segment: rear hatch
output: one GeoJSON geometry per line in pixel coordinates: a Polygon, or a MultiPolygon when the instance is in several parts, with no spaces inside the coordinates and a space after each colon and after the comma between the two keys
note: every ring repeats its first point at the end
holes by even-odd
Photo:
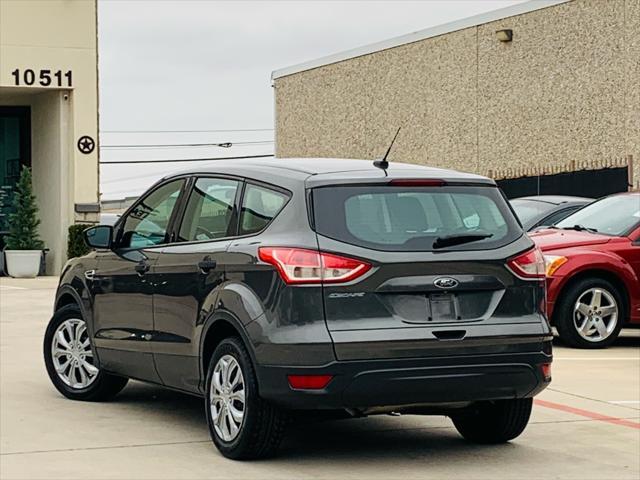
{"type": "Polygon", "coordinates": [[[460,185],[414,180],[396,180],[383,184],[332,185],[314,188],[310,197],[319,250],[359,260],[366,266],[357,277],[345,283],[324,283],[323,292],[327,326],[334,342],[337,358],[343,360],[420,357],[438,355],[504,353],[539,349],[542,334],[548,331],[542,312],[544,297],[541,259],[531,240],[525,236],[498,189],[490,185],[460,185]]]}

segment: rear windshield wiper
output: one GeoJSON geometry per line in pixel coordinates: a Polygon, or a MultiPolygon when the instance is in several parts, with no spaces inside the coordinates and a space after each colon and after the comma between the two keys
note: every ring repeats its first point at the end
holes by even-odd
{"type": "Polygon", "coordinates": [[[564,230],[587,231],[593,233],[597,233],[598,231],[597,229],[583,226],[583,225],[576,224],[576,225],[569,227],[562,227],[563,231],[564,230]]]}
{"type": "Polygon", "coordinates": [[[443,248],[450,246],[454,246],[477,241],[492,237],[494,235],[490,233],[478,233],[474,234],[456,234],[438,237],[435,240],[432,246],[432,248],[436,249],[443,248]]]}

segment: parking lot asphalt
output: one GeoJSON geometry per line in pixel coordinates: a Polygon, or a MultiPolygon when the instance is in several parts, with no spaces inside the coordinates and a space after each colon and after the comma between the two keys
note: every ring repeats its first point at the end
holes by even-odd
{"type": "Polygon", "coordinates": [[[114,401],[107,403],[88,403],[68,401],[51,386],[42,361],[42,338],[49,318],[57,279],[50,276],[31,280],[0,278],[0,478],[129,479],[227,478],[242,479],[379,479],[399,478],[530,479],[565,478],[588,479],[640,479],[640,330],[627,330],[611,349],[591,351],[555,347],[552,385],[537,398],[530,425],[522,436],[508,444],[496,446],[474,446],[463,441],[446,417],[382,416],[348,420],[301,423],[293,424],[277,459],[241,463],[224,459],[209,440],[202,400],[133,381],[114,401]]]}

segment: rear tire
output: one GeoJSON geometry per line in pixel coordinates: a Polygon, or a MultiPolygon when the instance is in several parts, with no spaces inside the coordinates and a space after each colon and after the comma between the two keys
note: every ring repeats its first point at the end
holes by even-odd
{"type": "Polygon", "coordinates": [[[287,419],[286,413],[259,397],[257,378],[249,355],[242,341],[235,337],[223,339],[213,353],[207,372],[205,403],[206,416],[212,440],[218,449],[225,457],[236,460],[266,458],[275,455],[284,436],[287,419]]]}
{"type": "Polygon", "coordinates": [[[128,379],[110,374],[98,368],[95,361],[94,351],[81,310],[76,304],[63,306],[55,312],[47,327],[44,338],[43,349],[44,359],[48,375],[56,389],[66,397],[73,400],[92,401],[105,401],[111,399],[126,386],[128,379]],[[57,352],[54,359],[54,350],[57,352]]]}
{"type": "Polygon", "coordinates": [[[624,304],[620,294],[616,288],[607,280],[596,278],[585,278],[570,286],[561,295],[557,304],[553,319],[561,340],[567,345],[576,348],[590,349],[605,348],[611,345],[618,337],[625,317],[624,304]],[[599,292],[599,299],[594,302],[593,297],[593,292],[599,292]],[[607,307],[613,307],[612,314],[605,315],[607,307]],[[577,308],[584,309],[584,314],[577,308]],[[597,328],[601,328],[602,335],[597,328]]]}
{"type": "Polygon", "coordinates": [[[528,424],[532,408],[532,398],[503,400],[489,402],[483,402],[470,408],[466,411],[452,416],[453,423],[460,434],[467,440],[475,443],[486,444],[495,444],[507,442],[519,436],[524,430],[528,424]]]}

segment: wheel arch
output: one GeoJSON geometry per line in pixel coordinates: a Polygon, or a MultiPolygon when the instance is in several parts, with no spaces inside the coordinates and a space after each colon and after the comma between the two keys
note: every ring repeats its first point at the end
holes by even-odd
{"type": "MultiPolygon", "coordinates": [[[[81,294],[74,288],[70,285],[66,284],[59,287],[54,302],[54,314],[63,307],[70,305],[76,305],[80,310],[81,315],[86,323],[89,334],[92,339],[95,339],[95,334],[93,322],[93,312],[89,303],[82,300],[81,294]]],[[[100,358],[99,353],[94,345],[93,352],[98,365],[100,365],[100,358]]]]}
{"type": "Polygon", "coordinates": [[[54,312],[65,306],[75,304],[81,307],[80,303],[74,294],[69,292],[65,292],[57,297],[54,307],[54,312]]]}
{"type": "Polygon", "coordinates": [[[58,288],[54,304],[54,312],[65,306],[74,304],[78,306],[85,320],[88,324],[92,332],[93,331],[92,318],[92,312],[88,311],[87,304],[82,299],[81,294],[69,285],[63,285],[58,288]]]}
{"type": "Polygon", "coordinates": [[[200,382],[203,388],[209,363],[210,360],[216,347],[223,339],[235,336],[240,338],[244,344],[249,354],[254,370],[257,374],[257,368],[255,356],[250,338],[241,323],[234,315],[227,311],[217,311],[212,314],[205,324],[200,339],[200,353],[199,357],[200,369],[200,382]]]}
{"type": "MultiPolygon", "coordinates": [[[[613,284],[620,293],[623,301],[623,306],[624,311],[623,324],[629,323],[630,317],[630,295],[624,280],[614,272],[610,270],[599,268],[589,268],[577,272],[568,279],[561,287],[556,298],[559,299],[574,285],[580,281],[589,278],[593,278],[605,280],[613,284]]],[[[555,324],[555,316],[558,315],[558,310],[554,308],[553,315],[555,324]]]]}

